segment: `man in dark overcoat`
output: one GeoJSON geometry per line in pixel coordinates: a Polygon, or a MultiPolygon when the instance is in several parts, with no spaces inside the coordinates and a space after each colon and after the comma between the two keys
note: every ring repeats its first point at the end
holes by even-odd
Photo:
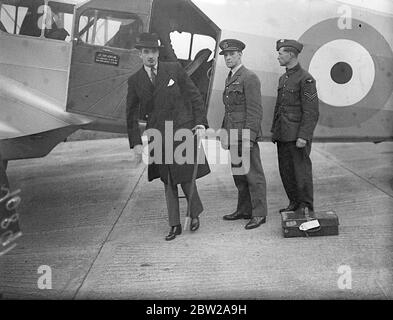
{"type": "MultiPolygon", "coordinates": [[[[180,184],[190,206],[191,222],[191,231],[196,231],[200,225],[199,216],[203,209],[196,185],[192,180],[194,169],[194,162],[198,161],[196,179],[206,176],[210,171],[207,161],[204,156],[203,148],[199,148],[200,158],[196,159],[198,137],[202,135],[207,126],[206,112],[203,101],[198,89],[178,62],[158,62],[160,45],[158,38],[155,34],[142,33],[136,46],[140,51],[140,55],[143,61],[143,67],[128,79],[127,112],[127,124],[130,147],[140,160],[143,148],[138,122],[141,117],[146,120],[147,124],[146,128],[147,132],[158,132],[162,138],[159,148],[149,149],[148,181],[159,178],[164,183],[170,230],[165,240],[172,240],[181,233],[181,229],[178,194],[178,184],[180,184]],[[191,135],[191,139],[193,158],[183,164],[176,151],[179,146],[185,143],[190,143],[190,139],[176,140],[175,133],[180,129],[186,129],[191,135]]],[[[158,138],[149,135],[149,146],[161,141],[153,141],[158,138]]],[[[186,153],[191,150],[187,147],[186,153]]]]}

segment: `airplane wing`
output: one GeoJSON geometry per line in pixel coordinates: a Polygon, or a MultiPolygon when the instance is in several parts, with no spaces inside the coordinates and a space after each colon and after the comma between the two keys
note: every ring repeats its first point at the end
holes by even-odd
{"type": "Polygon", "coordinates": [[[16,80],[0,75],[0,106],[1,110],[0,117],[0,139],[6,139],[13,138],[35,134],[72,125],[82,125],[90,123],[94,119],[81,115],[77,115],[66,112],[57,100],[39,91],[27,86],[16,80]]]}

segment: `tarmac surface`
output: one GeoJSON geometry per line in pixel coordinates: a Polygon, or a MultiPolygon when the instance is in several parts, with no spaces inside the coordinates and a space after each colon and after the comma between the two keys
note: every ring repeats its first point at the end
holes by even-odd
{"type": "MultiPolygon", "coordinates": [[[[281,219],[278,211],[287,201],[278,172],[276,148],[272,143],[260,143],[261,154],[267,182],[269,215],[267,223],[254,230],[244,230],[247,219],[230,222],[222,220],[222,215],[234,212],[237,194],[228,165],[211,164],[212,173],[198,181],[198,187],[205,209],[201,217],[201,228],[195,233],[185,232],[169,243],[163,239],[169,230],[162,182],[157,180],[148,183],[146,166],[135,167],[131,162],[127,138],[62,143],[45,158],[9,162],[8,173],[13,190],[22,188],[22,203],[19,208],[23,233],[16,248],[0,258],[0,291],[5,299],[295,299],[393,299],[393,217],[393,143],[366,143],[314,144],[312,153],[316,210],[334,210],[340,218],[339,236],[284,239],[281,227],[281,219]],[[40,266],[50,266],[51,282],[44,282],[53,289],[39,289],[43,274],[39,272],[40,266]]],[[[206,146],[209,159],[214,158],[215,141],[209,141],[206,146]]],[[[182,222],[186,212],[185,200],[180,200],[183,214],[182,222]]]]}

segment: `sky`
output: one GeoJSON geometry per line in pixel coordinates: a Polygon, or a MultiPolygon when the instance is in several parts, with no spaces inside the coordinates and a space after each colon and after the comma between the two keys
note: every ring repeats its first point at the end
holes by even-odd
{"type": "MultiPolygon", "coordinates": [[[[355,6],[363,7],[369,9],[375,10],[381,12],[387,12],[391,14],[393,14],[393,1],[391,0],[339,0],[336,2],[340,2],[355,6]]],[[[223,5],[227,4],[228,2],[233,0],[192,0],[195,4],[204,3],[223,5]]],[[[244,0],[245,3],[249,0],[244,0]]],[[[260,1],[264,1],[262,0],[257,0],[260,1]]],[[[300,1],[298,0],[293,0],[296,1],[300,1]]]]}
{"type": "MultiPolygon", "coordinates": [[[[350,5],[362,7],[382,12],[387,12],[393,14],[393,0],[337,0],[337,2],[342,2],[350,5]]],[[[222,5],[234,0],[192,0],[195,4],[204,3],[222,5]]],[[[73,0],[74,2],[79,3],[85,0],[73,0]]],[[[250,0],[242,0],[246,2],[250,0]]],[[[296,1],[303,1],[301,0],[293,0],[296,1]]],[[[311,1],[309,0],[302,0],[305,1],[311,1]]],[[[262,1],[264,0],[257,0],[262,1]]],[[[110,1],[116,1],[112,0],[110,1]]]]}
{"type": "Polygon", "coordinates": [[[351,5],[363,7],[370,9],[377,10],[375,11],[387,12],[393,14],[393,1],[391,0],[342,0],[339,2],[343,2],[348,4],[351,5]]]}

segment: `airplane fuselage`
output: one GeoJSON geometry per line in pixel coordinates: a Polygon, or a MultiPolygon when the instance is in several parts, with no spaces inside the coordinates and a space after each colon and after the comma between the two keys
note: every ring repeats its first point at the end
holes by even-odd
{"type": "MultiPolygon", "coordinates": [[[[58,3],[63,5],[52,9],[66,8],[63,13],[64,22],[69,22],[68,37],[62,40],[49,38],[43,28],[40,35],[22,34],[23,24],[11,28],[12,21],[4,24],[6,30],[0,31],[1,50],[0,55],[0,152],[5,160],[44,156],[58,143],[79,128],[126,133],[125,114],[128,77],[142,66],[136,49],[115,46],[115,36],[111,37],[111,15],[101,17],[106,23],[99,25],[93,13],[117,12],[116,18],[124,24],[129,21],[139,22],[138,31],[156,31],[154,22],[159,14],[156,6],[184,5],[179,9],[196,17],[194,24],[183,19],[181,13],[173,15],[180,26],[180,34],[199,34],[212,40],[209,75],[205,80],[208,123],[213,128],[220,128],[224,112],[222,94],[228,70],[222,57],[218,55],[218,42],[225,38],[238,38],[246,44],[242,63],[257,74],[261,81],[264,114],[262,126],[264,139],[269,139],[274,107],[276,102],[278,78],[286,70],[278,65],[275,43],[280,38],[295,39],[305,44],[299,57],[301,66],[316,78],[320,107],[320,119],[314,135],[314,141],[383,141],[393,139],[393,91],[392,14],[346,5],[339,1],[321,0],[317,1],[289,0],[280,1],[234,0],[210,1],[199,0],[193,3],[187,0],[151,1],[121,0],[115,2],[100,0],[86,2],[67,0],[58,3]],[[106,40],[98,39],[101,30],[106,40]]],[[[1,19],[22,10],[9,1],[2,1],[1,19]]],[[[178,59],[185,67],[193,61],[192,42],[189,57],[178,59]]],[[[186,48],[174,47],[176,53],[186,48]]]]}

